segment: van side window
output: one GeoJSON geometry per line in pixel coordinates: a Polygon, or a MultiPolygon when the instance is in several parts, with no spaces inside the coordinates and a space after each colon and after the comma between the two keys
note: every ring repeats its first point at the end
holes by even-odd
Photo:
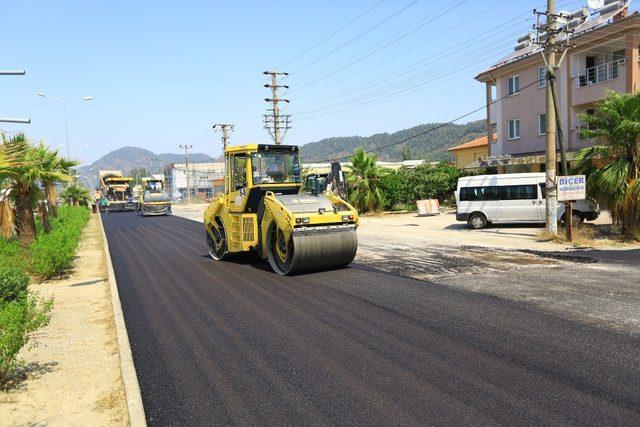
{"type": "Polygon", "coordinates": [[[480,201],[495,200],[499,200],[499,187],[495,186],[488,186],[486,187],[465,187],[461,188],[460,193],[460,201],[480,201]]]}
{"type": "Polygon", "coordinates": [[[545,183],[541,183],[539,184],[541,191],[541,196],[544,201],[546,198],[546,185],[545,183]]]}
{"type": "Polygon", "coordinates": [[[518,200],[529,199],[534,200],[538,199],[537,189],[535,184],[530,185],[522,185],[502,186],[500,187],[501,193],[501,200],[518,200]]]}

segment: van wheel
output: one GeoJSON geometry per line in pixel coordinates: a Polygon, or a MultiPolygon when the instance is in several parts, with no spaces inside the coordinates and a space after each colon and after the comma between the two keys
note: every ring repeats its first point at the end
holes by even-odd
{"type": "MultiPolygon", "coordinates": [[[[573,212],[572,215],[572,223],[573,227],[576,227],[584,222],[584,218],[579,213],[573,212]]],[[[563,225],[566,223],[566,216],[563,214],[561,221],[563,225]]]]}
{"type": "Polygon", "coordinates": [[[471,214],[468,220],[468,225],[473,229],[481,229],[486,227],[488,223],[486,218],[483,214],[479,213],[473,213],[475,214],[471,214]]]}

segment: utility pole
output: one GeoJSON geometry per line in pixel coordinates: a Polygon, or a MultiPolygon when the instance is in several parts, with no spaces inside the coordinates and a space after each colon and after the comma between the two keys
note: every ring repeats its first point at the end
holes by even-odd
{"type": "Polygon", "coordinates": [[[190,145],[180,145],[179,147],[185,151],[184,157],[185,169],[186,182],[187,190],[187,204],[191,204],[191,190],[190,186],[189,165],[189,161],[188,150],[194,146],[190,145]]]}
{"type": "Polygon", "coordinates": [[[266,71],[262,74],[272,77],[270,83],[264,85],[265,88],[271,88],[271,98],[265,98],[265,101],[272,104],[272,108],[268,110],[270,113],[264,115],[264,128],[267,129],[276,145],[280,145],[288,129],[290,129],[290,115],[281,115],[279,104],[281,102],[289,103],[289,100],[284,98],[280,98],[278,94],[278,89],[283,88],[287,89],[290,88],[286,85],[278,84],[278,76],[288,76],[288,73],[284,72],[270,71],[266,71]]]}
{"type": "Polygon", "coordinates": [[[217,124],[214,124],[213,127],[214,131],[219,126],[222,132],[222,137],[221,137],[223,148],[223,155],[225,150],[228,143],[229,138],[228,133],[229,130],[233,131],[234,129],[234,125],[232,124],[225,124],[221,123],[217,124]]]}
{"type": "MultiPolygon", "coordinates": [[[[557,148],[559,145],[561,156],[562,175],[568,175],[568,168],[564,136],[561,123],[556,74],[570,46],[569,41],[571,32],[566,25],[558,25],[559,20],[569,21],[572,16],[559,15],[555,13],[555,0],[547,0],[547,12],[534,12],[538,18],[538,24],[534,27],[538,30],[537,44],[544,48],[543,55],[546,67],[546,200],[546,230],[555,237],[558,233],[557,222],[557,148]],[[546,25],[540,25],[540,15],[546,15],[546,25]],[[562,33],[566,34],[563,41],[559,42],[557,36],[562,33]],[[541,40],[540,30],[545,30],[545,40],[541,40]],[[563,51],[560,59],[556,59],[556,53],[563,51]]],[[[567,234],[570,238],[572,229],[571,218],[566,218],[567,234]]],[[[565,217],[571,216],[571,202],[566,202],[565,217]]]]}
{"type": "Polygon", "coordinates": [[[553,101],[552,82],[555,78],[556,64],[556,55],[555,50],[556,36],[554,32],[555,28],[555,0],[547,0],[547,22],[548,44],[546,49],[547,63],[546,108],[546,215],[546,227],[548,232],[553,236],[557,235],[557,188],[556,167],[557,163],[556,152],[556,115],[555,106],[553,101]]]}

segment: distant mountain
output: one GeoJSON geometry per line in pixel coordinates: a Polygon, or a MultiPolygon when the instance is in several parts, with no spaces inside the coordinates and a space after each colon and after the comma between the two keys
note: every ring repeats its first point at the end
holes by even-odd
{"type": "MultiPolygon", "coordinates": [[[[401,144],[382,149],[376,152],[379,160],[390,161],[399,161],[407,158],[433,161],[450,160],[451,156],[447,149],[459,144],[484,136],[486,127],[484,119],[459,125],[447,125],[401,144]]],[[[392,133],[385,133],[377,134],[367,137],[357,136],[328,138],[315,142],[305,144],[301,150],[302,161],[309,162],[327,160],[351,155],[357,149],[361,147],[368,151],[397,142],[442,125],[442,123],[428,123],[392,133]]]]}
{"type": "MultiPolygon", "coordinates": [[[[171,153],[156,154],[149,150],[137,147],[126,146],[113,151],[100,158],[89,165],[80,168],[79,174],[87,177],[92,186],[96,186],[98,174],[100,170],[120,170],[126,175],[130,174],[133,169],[140,168],[144,168],[148,171],[158,173],[166,165],[170,163],[180,163],[184,162],[184,155],[171,153]],[[151,159],[159,159],[152,162],[151,159]]],[[[213,161],[212,157],[204,153],[189,153],[190,161],[195,163],[213,161]]]]}

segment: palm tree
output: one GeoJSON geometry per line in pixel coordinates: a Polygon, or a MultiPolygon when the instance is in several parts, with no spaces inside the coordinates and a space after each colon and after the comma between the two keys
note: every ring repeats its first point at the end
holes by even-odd
{"type": "Polygon", "coordinates": [[[50,150],[44,143],[40,142],[38,146],[34,147],[32,155],[34,162],[33,166],[37,171],[38,178],[44,190],[44,194],[38,194],[37,208],[43,227],[45,233],[50,233],[49,212],[53,217],[57,216],[56,204],[57,202],[57,195],[56,184],[70,180],[67,165],[74,166],[76,163],[59,157],[57,151],[50,150]]]}
{"type": "Polygon", "coordinates": [[[57,184],[67,182],[71,179],[69,173],[71,168],[79,164],[75,161],[69,160],[58,155],[58,151],[51,151],[41,143],[39,147],[41,150],[42,161],[41,166],[42,172],[40,179],[43,188],[49,215],[55,219],[57,216],[57,201],[58,197],[57,184]]]}
{"type": "Polygon", "coordinates": [[[36,231],[35,220],[33,212],[34,203],[37,199],[34,196],[34,192],[37,192],[36,181],[38,177],[36,169],[34,167],[33,149],[28,142],[23,134],[18,134],[12,137],[8,138],[3,133],[1,149],[6,156],[11,156],[15,161],[8,169],[6,175],[5,184],[7,188],[11,190],[11,198],[14,203],[15,215],[15,223],[22,245],[26,248],[36,237],[36,231]]]}
{"type": "Polygon", "coordinates": [[[64,189],[60,196],[67,201],[70,205],[79,206],[77,205],[85,204],[90,200],[90,196],[89,192],[86,188],[73,184],[75,185],[70,185],[64,189]]]}
{"type": "Polygon", "coordinates": [[[379,209],[383,204],[384,199],[380,187],[380,179],[383,172],[380,167],[376,164],[376,156],[365,152],[360,147],[352,158],[351,172],[348,177],[348,182],[352,190],[349,199],[355,208],[362,212],[370,211],[379,209]]]}
{"type": "Polygon", "coordinates": [[[614,223],[618,224],[625,233],[631,232],[640,225],[640,93],[619,94],[611,91],[607,97],[596,105],[594,114],[583,114],[581,118],[589,127],[581,130],[583,137],[594,138],[597,144],[583,149],[577,152],[575,170],[586,175],[589,193],[601,203],[609,207],[614,223]]]}

